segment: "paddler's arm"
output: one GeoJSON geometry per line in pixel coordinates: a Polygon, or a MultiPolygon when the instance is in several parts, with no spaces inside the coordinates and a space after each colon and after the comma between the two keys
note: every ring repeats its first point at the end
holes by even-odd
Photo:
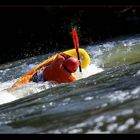
{"type": "Polygon", "coordinates": [[[54,65],[56,67],[60,67],[63,63],[65,60],[65,58],[60,54],[62,53],[58,53],[57,55],[56,53],[56,56],[53,62],[52,61],[52,65],[54,65]]]}
{"type": "MultiPolygon", "coordinates": [[[[57,67],[63,66],[63,61],[64,63],[65,59],[67,59],[71,56],[64,53],[60,53],[58,54],[57,54],[55,59],[54,60],[54,64],[57,65],[59,66],[57,67]]],[[[67,74],[69,75],[67,81],[68,82],[73,82],[77,80],[71,73],[67,74]]]]}

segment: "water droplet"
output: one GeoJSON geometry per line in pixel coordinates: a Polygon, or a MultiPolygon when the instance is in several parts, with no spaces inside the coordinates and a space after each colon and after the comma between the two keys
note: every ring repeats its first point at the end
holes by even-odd
{"type": "Polygon", "coordinates": [[[140,75],[140,70],[138,70],[138,73],[137,71],[136,75],[140,75]]]}
{"type": "Polygon", "coordinates": [[[140,120],[135,126],[134,128],[136,129],[140,129],[140,120]]]}
{"type": "Polygon", "coordinates": [[[104,118],[104,116],[100,116],[93,121],[95,122],[99,122],[103,120],[104,118]]]}
{"type": "Polygon", "coordinates": [[[110,124],[107,126],[107,130],[111,132],[112,131],[113,131],[117,128],[118,124],[116,123],[112,123],[114,124],[110,124]]]}
{"type": "Polygon", "coordinates": [[[87,97],[83,100],[92,100],[94,98],[92,97],[87,97]]]}
{"type": "Polygon", "coordinates": [[[47,106],[43,105],[42,108],[45,108],[47,106]]]}
{"type": "Polygon", "coordinates": [[[130,118],[124,123],[128,125],[133,125],[135,122],[134,118],[130,118]]]}
{"type": "Polygon", "coordinates": [[[50,102],[49,105],[52,106],[53,104],[53,102],[50,102]]]}

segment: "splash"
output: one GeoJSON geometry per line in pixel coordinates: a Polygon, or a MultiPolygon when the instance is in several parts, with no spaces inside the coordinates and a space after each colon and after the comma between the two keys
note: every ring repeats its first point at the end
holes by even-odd
{"type": "MultiPolygon", "coordinates": [[[[37,83],[33,82],[28,83],[17,88],[13,90],[12,90],[9,92],[3,89],[6,89],[12,86],[18,79],[12,79],[14,80],[3,82],[5,83],[1,83],[0,88],[0,99],[1,97],[0,104],[2,104],[7,103],[24,97],[28,96],[32,94],[38,93],[45,90],[53,87],[57,85],[59,85],[54,82],[47,82],[49,81],[37,83]]],[[[78,80],[84,78],[88,77],[88,76],[96,74],[103,71],[103,69],[98,67],[94,64],[90,64],[88,67],[81,72],[79,72],[79,69],[73,74],[78,80]]],[[[28,65],[33,67],[35,65],[31,64],[33,65],[28,65]]]]}
{"type": "MultiPolygon", "coordinates": [[[[86,49],[89,54],[91,58],[91,63],[86,69],[81,72],[79,72],[79,68],[73,75],[78,79],[86,78],[92,75],[94,75],[103,71],[107,67],[111,67],[123,64],[127,64],[137,62],[140,60],[140,44],[139,39],[132,41],[125,40],[116,42],[115,41],[109,42],[102,44],[87,46],[86,49]]],[[[0,86],[0,91],[3,92],[3,89],[9,88],[17,79],[17,77],[19,77],[31,69],[45,59],[46,56],[48,57],[48,53],[47,55],[37,56],[37,57],[26,59],[26,61],[20,62],[18,66],[18,64],[12,66],[12,63],[10,66],[10,70],[8,66],[4,69],[0,70],[1,83],[0,86]],[[10,80],[6,79],[10,78],[10,80]]],[[[24,85],[19,88],[8,93],[9,97],[9,99],[7,95],[7,98],[2,97],[0,98],[3,98],[3,101],[0,101],[0,104],[12,101],[15,99],[17,99],[33,94],[38,93],[42,91],[53,87],[57,85],[56,83],[44,82],[46,83],[35,83],[31,82],[25,85],[24,85]]],[[[6,93],[1,93],[0,92],[1,96],[5,96],[6,93]]],[[[139,75],[139,71],[138,70],[137,75],[139,75]]]]}
{"type": "Polygon", "coordinates": [[[6,91],[1,91],[0,94],[0,105],[6,103],[11,102],[18,99],[17,97],[6,91]]]}
{"type": "Polygon", "coordinates": [[[73,74],[78,80],[83,78],[90,77],[88,76],[94,75],[103,71],[104,71],[103,68],[101,68],[94,64],[90,64],[87,68],[82,70],[82,72],[78,72],[80,71],[78,70],[73,74]]]}

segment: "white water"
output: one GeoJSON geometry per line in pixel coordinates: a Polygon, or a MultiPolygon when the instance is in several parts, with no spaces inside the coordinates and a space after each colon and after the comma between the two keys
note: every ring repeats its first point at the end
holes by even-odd
{"type": "MultiPolygon", "coordinates": [[[[22,98],[31,94],[37,93],[52,87],[56,86],[56,83],[48,82],[40,83],[42,82],[38,83],[30,82],[30,83],[20,86],[20,87],[9,92],[4,89],[6,89],[11,87],[18,79],[12,79],[14,80],[3,82],[5,83],[0,83],[0,104],[8,103],[9,102],[16,100],[20,98],[22,98]]],[[[98,67],[94,64],[90,64],[84,71],[83,69],[81,74],[79,71],[79,69],[73,74],[78,80],[84,78],[88,77],[88,76],[96,74],[103,71],[103,69],[98,67]]]]}
{"type": "Polygon", "coordinates": [[[92,75],[94,75],[103,71],[103,70],[104,69],[100,68],[94,64],[90,64],[85,70],[84,68],[80,74],[79,69],[73,74],[78,80],[84,78],[88,77],[92,75]]]}
{"type": "MultiPolygon", "coordinates": [[[[127,39],[122,41],[118,41],[117,43],[113,41],[104,43],[102,44],[87,46],[86,49],[89,54],[91,58],[91,63],[84,71],[83,69],[81,74],[79,71],[79,68],[74,74],[74,76],[78,79],[86,78],[86,77],[99,73],[103,71],[103,69],[97,66],[101,66],[102,61],[109,62],[110,64],[111,60],[113,65],[114,65],[114,62],[122,62],[122,60],[120,57],[120,51],[118,50],[121,50],[121,52],[127,52],[127,54],[128,54],[128,51],[131,52],[130,50],[133,49],[132,53],[133,52],[137,52],[135,54],[131,53],[131,55],[125,55],[128,56],[129,63],[131,58],[132,61],[132,57],[136,56],[137,57],[133,59],[138,59],[139,61],[139,46],[135,46],[136,44],[140,44],[140,38],[134,39],[130,38],[132,39],[127,39]],[[112,54],[111,50],[114,49],[113,56],[115,56],[110,58],[111,53],[112,54]],[[114,46],[120,46],[120,49],[115,49],[116,47],[114,46]],[[114,58],[118,58],[117,60],[115,59],[113,62],[113,58],[114,58]],[[106,56],[107,51],[109,54],[109,55],[107,54],[106,56]],[[101,57],[105,55],[105,57],[101,57]],[[104,60],[104,58],[106,59],[108,60],[104,60]],[[132,46],[133,44],[133,48],[132,46]]],[[[7,103],[20,98],[27,96],[31,94],[37,93],[57,85],[54,83],[47,82],[43,83],[34,83],[32,82],[25,85],[23,85],[18,88],[17,89],[10,92],[4,91],[2,90],[9,88],[19,79],[11,78],[12,80],[4,82],[0,82],[0,104],[7,103]]],[[[37,56],[39,57],[34,57],[33,60],[34,62],[28,65],[28,61],[31,58],[27,59],[27,63],[24,61],[21,65],[21,62],[19,66],[13,67],[10,69],[0,70],[0,74],[2,75],[0,78],[1,81],[7,77],[7,75],[14,77],[18,77],[23,75],[23,74],[27,72],[34,67],[39,63],[41,63],[37,61],[41,59],[39,58],[43,58],[43,59],[47,56],[37,56]]],[[[138,71],[136,75],[140,75],[140,71],[138,71]]],[[[126,54],[124,53],[122,56],[123,56],[126,54]]]]}

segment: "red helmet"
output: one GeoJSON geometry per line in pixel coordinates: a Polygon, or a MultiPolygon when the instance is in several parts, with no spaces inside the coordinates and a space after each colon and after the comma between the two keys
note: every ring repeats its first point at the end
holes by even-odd
{"type": "Polygon", "coordinates": [[[70,57],[64,61],[63,65],[70,73],[71,71],[71,73],[76,71],[79,65],[79,61],[75,58],[74,57],[70,57]]]}

